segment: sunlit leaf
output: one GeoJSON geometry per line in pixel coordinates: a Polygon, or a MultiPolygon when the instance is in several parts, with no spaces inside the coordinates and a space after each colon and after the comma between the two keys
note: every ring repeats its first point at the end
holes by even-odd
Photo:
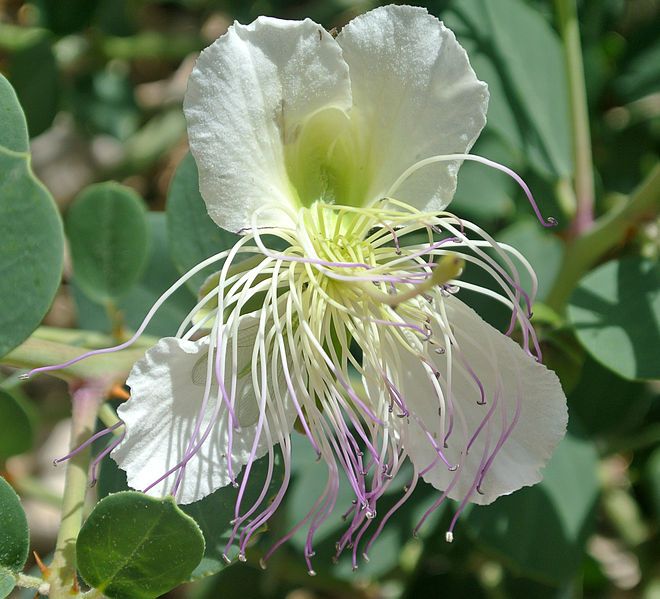
{"type": "Polygon", "coordinates": [[[78,568],[85,582],[102,592],[111,599],[153,599],[165,593],[187,579],[202,557],[204,549],[204,538],[196,523],[179,509],[171,498],[160,500],[152,498],[140,493],[129,491],[108,496],[97,504],[80,531],[76,547],[78,568]]]}
{"type": "Polygon", "coordinates": [[[568,316],[575,329],[578,338],[588,352],[603,365],[626,379],[660,379],[660,363],[657,352],[660,345],[660,265],[655,261],[633,258],[626,258],[606,263],[584,277],[570,298],[568,316]]]}

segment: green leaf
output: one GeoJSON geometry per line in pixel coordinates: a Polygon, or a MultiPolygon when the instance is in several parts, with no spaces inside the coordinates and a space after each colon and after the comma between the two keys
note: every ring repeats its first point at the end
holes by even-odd
{"type": "Polygon", "coordinates": [[[586,432],[590,437],[611,438],[626,433],[636,436],[647,415],[653,399],[652,395],[643,383],[629,381],[621,378],[591,358],[587,358],[582,366],[580,380],[568,397],[570,415],[578,417],[586,432]]]}
{"type": "Polygon", "coordinates": [[[25,340],[40,323],[49,307],[59,285],[62,268],[63,246],[63,237],[61,220],[51,196],[31,172],[28,156],[0,148],[0,356],[4,355],[25,340]]]}
{"type": "MultiPolygon", "coordinates": [[[[239,490],[230,485],[219,489],[201,500],[188,505],[180,506],[183,511],[195,519],[202,531],[207,542],[203,558],[191,576],[193,580],[212,575],[223,569],[226,565],[222,557],[232,529],[230,521],[234,519],[234,508],[239,490]]],[[[261,493],[268,468],[268,457],[266,456],[254,462],[246,489],[242,499],[241,508],[241,514],[251,508],[261,493]]],[[[279,488],[282,483],[284,470],[280,459],[276,459],[271,481],[265,495],[262,507],[266,507],[279,488]]],[[[232,558],[232,551],[237,551],[237,544],[235,540],[228,554],[232,558]]]]}
{"type": "MultiPolygon", "coordinates": [[[[542,301],[550,290],[552,284],[559,272],[563,250],[563,244],[557,237],[544,228],[535,220],[521,220],[501,231],[497,236],[497,241],[510,245],[519,250],[530,263],[538,278],[538,288],[537,299],[542,301]]],[[[512,257],[521,275],[521,285],[524,290],[531,290],[531,278],[517,260],[512,257]]]]}
{"type": "Polygon", "coordinates": [[[101,303],[110,300],[115,300],[130,290],[138,280],[146,263],[148,252],[148,231],[143,200],[132,190],[113,181],[89,186],[76,198],[66,216],[66,230],[70,243],[76,282],[89,297],[101,303]]]}
{"type": "Polygon", "coordinates": [[[128,491],[108,496],[98,503],[82,527],[76,545],[78,569],[86,583],[102,592],[111,599],[150,599],[160,596],[186,580],[201,559],[204,551],[204,538],[196,523],[179,509],[171,498],[158,500],[137,492],[128,491]]]}
{"type": "Polygon", "coordinates": [[[140,124],[140,112],[135,100],[133,86],[127,73],[115,68],[108,67],[104,70],[82,76],[77,80],[72,96],[72,102],[75,116],[85,127],[91,133],[103,133],[111,135],[121,140],[125,140],[135,133],[140,124]]]}
{"type": "Polygon", "coordinates": [[[15,92],[8,80],[0,73],[0,145],[10,150],[17,152],[29,152],[29,142],[25,117],[15,92]]]}
{"type": "MultiPolygon", "coordinates": [[[[211,220],[207,213],[206,207],[199,191],[197,166],[192,155],[188,152],[177,168],[169,190],[166,208],[168,233],[172,258],[179,271],[184,273],[205,259],[232,247],[239,238],[236,234],[223,230],[211,220]]],[[[187,284],[196,293],[206,278],[219,268],[216,263],[193,277],[187,284]]]]}
{"type": "Polygon", "coordinates": [[[0,521],[2,525],[0,529],[0,572],[3,570],[16,573],[21,571],[27,559],[29,548],[29,534],[27,520],[18,496],[10,485],[6,482],[4,478],[0,477],[0,521]]]}
{"type": "Polygon", "coordinates": [[[657,349],[660,345],[660,263],[638,258],[625,258],[605,264],[583,277],[569,302],[568,316],[575,329],[578,338],[589,354],[606,367],[627,379],[643,380],[660,378],[660,362],[657,355],[657,349]]]}
{"type": "Polygon", "coordinates": [[[646,481],[648,485],[654,510],[655,510],[656,518],[660,519],[660,448],[658,448],[653,451],[646,464],[646,481]]]}
{"type": "Polygon", "coordinates": [[[558,447],[543,474],[545,479],[537,485],[500,498],[489,506],[474,508],[464,522],[475,539],[487,549],[499,555],[517,572],[549,582],[560,583],[571,578],[580,565],[586,540],[592,529],[595,515],[594,510],[599,488],[596,476],[598,463],[596,450],[590,441],[569,433],[558,447]]]}
{"type": "MultiPolygon", "coordinates": [[[[479,73],[497,92],[492,102],[498,114],[505,113],[504,124],[509,124],[513,115],[523,136],[525,154],[534,168],[540,173],[551,177],[566,176],[572,172],[566,77],[561,44],[557,35],[540,13],[522,0],[500,0],[495,5],[488,0],[454,0],[446,16],[447,25],[455,29],[460,41],[469,45],[472,41],[478,53],[471,52],[470,56],[477,68],[486,63],[476,57],[483,54],[490,60],[496,71],[479,73]],[[505,100],[497,94],[500,90],[504,92],[505,100]],[[505,110],[505,103],[509,106],[512,114],[505,110]]],[[[515,141],[515,135],[504,133],[509,141],[515,141]]],[[[493,120],[493,114],[489,114],[489,121],[493,120]]],[[[497,129],[499,123],[492,125],[497,129]]]]}
{"type": "Polygon", "coordinates": [[[33,433],[31,420],[22,402],[4,390],[0,389],[0,422],[4,424],[2,433],[0,436],[0,464],[9,457],[28,451],[32,447],[33,433]]]}
{"type": "Polygon", "coordinates": [[[73,33],[82,29],[89,24],[98,4],[98,0],[67,0],[67,2],[61,2],[61,0],[36,0],[36,6],[38,7],[43,25],[58,35],[65,35],[73,33]]]}
{"type": "MultiPolygon", "coordinates": [[[[147,219],[151,239],[148,263],[139,282],[122,298],[116,303],[124,315],[128,328],[137,329],[146,314],[161,294],[177,280],[179,276],[169,257],[165,220],[165,214],[161,212],[147,212],[147,219]]],[[[185,285],[164,303],[146,329],[146,333],[160,337],[174,334],[183,319],[197,301],[185,285]]],[[[98,305],[88,299],[74,284],[73,293],[78,313],[79,326],[86,329],[109,331],[110,327],[106,312],[98,305]]]]}
{"type": "Polygon", "coordinates": [[[34,137],[49,128],[59,107],[59,94],[60,90],[58,70],[52,48],[52,35],[44,29],[32,28],[24,28],[6,24],[0,24],[0,49],[9,53],[6,71],[25,112],[30,137],[34,137]]]}
{"type": "Polygon", "coordinates": [[[5,599],[12,592],[16,585],[16,575],[13,573],[0,566],[0,599],[5,599]]]}

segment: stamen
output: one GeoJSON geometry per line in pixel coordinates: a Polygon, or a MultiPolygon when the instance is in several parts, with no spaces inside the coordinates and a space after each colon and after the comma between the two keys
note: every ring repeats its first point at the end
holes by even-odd
{"type": "Polygon", "coordinates": [[[515,180],[525,194],[539,222],[545,227],[553,227],[557,225],[557,220],[553,217],[544,218],[540,211],[531,191],[523,179],[511,169],[501,164],[489,159],[473,154],[458,154],[438,155],[421,160],[404,171],[391,187],[386,195],[391,198],[398,188],[414,173],[425,166],[437,163],[465,160],[477,162],[503,172],[515,180]]]}
{"type": "Polygon", "coordinates": [[[119,427],[124,425],[123,421],[119,420],[117,423],[98,432],[93,435],[73,450],[64,456],[53,460],[53,465],[55,466],[70,459],[91,445],[96,440],[106,435],[115,430],[119,427]]]}

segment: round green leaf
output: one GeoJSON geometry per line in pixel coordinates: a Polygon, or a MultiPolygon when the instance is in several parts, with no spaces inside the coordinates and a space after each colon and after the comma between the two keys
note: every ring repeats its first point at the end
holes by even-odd
{"type": "MultiPolygon", "coordinates": [[[[121,311],[129,328],[138,329],[145,315],[164,291],[178,279],[179,275],[170,259],[164,213],[151,211],[146,214],[149,228],[150,245],[148,262],[137,284],[117,302],[117,306],[121,311]]],[[[196,298],[187,287],[183,286],[172,295],[159,310],[146,328],[147,334],[161,337],[171,335],[176,331],[179,325],[196,303],[196,298]]],[[[73,293],[78,315],[78,323],[81,328],[94,330],[109,331],[111,327],[106,311],[86,296],[74,282],[73,293]]]]}
{"type": "Polygon", "coordinates": [[[638,258],[626,258],[607,263],[593,271],[582,279],[569,301],[568,316],[575,329],[578,339],[588,352],[603,365],[626,379],[641,380],[660,378],[660,361],[656,352],[660,346],[660,263],[638,258]]]}
{"type": "Polygon", "coordinates": [[[28,451],[31,448],[33,435],[32,424],[29,416],[21,402],[16,398],[0,388],[0,422],[4,423],[2,434],[0,437],[0,464],[9,457],[28,451]]]}
{"type": "Polygon", "coordinates": [[[0,567],[0,599],[5,599],[12,592],[15,587],[16,582],[16,578],[15,574],[9,571],[2,567],[0,567]]]}
{"type": "Polygon", "coordinates": [[[61,219],[50,194],[31,172],[28,156],[0,148],[0,356],[4,355],[25,340],[40,323],[49,307],[59,285],[62,267],[63,239],[61,219]]]}
{"type": "Polygon", "coordinates": [[[52,45],[54,39],[51,33],[41,28],[20,27],[7,24],[0,24],[0,50],[4,50],[7,56],[6,70],[26,115],[30,138],[40,134],[50,126],[58,109],[60,93],[59,75],[52,45]]]}
{"type": "Polygon", "coordinates": [[[25,118],[14,89],[4,76],[0,73],[0,145],[10,150],[17,152],[29,152],[29,143],[25,118]]]}
{"type": "MultiPolygon", "coordinates": [[[[182,273],[187,271],[206,258],[232,247],[239,237],[235,234],[222,229],[215,224],[208,215],[204,202],[199,192],[198,173],[194,159],[189,152],[177,168],[169,190],[166,208],[168,232],[171,255],[176,266],[182,273]]],[[[187,283],[195,293],[208,276],[219,269],[217,263],[196,275],[187,283]]]]}
{"type": "Polygon", "coordinates": [[[171,498],[159,500],[137,492],[128,491],[110,495],[98,503],[84,524],[79,534],[76,547],[78,568],[86,583],[102,592],[111,599],[152,599],[161,595],[190,578],[190,574],[200,561],[204,551],[204,538],[195,521],[180,510],[171,498]]]}
{"type": "Polygon", "coordinates": [[[143,200],[132,190],[113,181],[89,186],[76,198],[66,216],[66,230],[70,243],[76,282],[89,297],[100,302],[116,299],[131,289],[138,280],[146,263],[148,252],[148,228],[143,200]]]}
{"type": "Polygon", "coordinates": [[[594,525],[594,507],[597,501],[599,485],[596,477],[598,464],[597,453],[592,443],[569,433],[556,450],[550,462],[543,472],[544,478],[542,482],[534,486],[500,498],[489,506],[473,508],[465,522],[469,531],[487,549],[501,556],[516,572],[550,582],[560,583],[571,578],[580,566],[584,551],[584,545],[594,525]]]}
{"type": "Polygon", "coordinates": [[[27,559],[29,548],[29,534],[27,520],[19,499],[16,493],[4,478],[0,477],[0,520],[1,524],[0,529],[0,571],[19,572],[23,567],[27,559]]]}

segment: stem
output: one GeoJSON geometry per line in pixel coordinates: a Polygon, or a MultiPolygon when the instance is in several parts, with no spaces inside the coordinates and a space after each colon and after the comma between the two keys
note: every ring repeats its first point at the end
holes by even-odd
{"type": "Polygon", "coordinates": [[[564,254],[560,275],[546,300],[546,304],[561,314],[573,290],[582,276],[604,255],[610,250],[623,242],[636,222],[646,217],[656,215],[660,209],[660,163],[655,167],[632,195],[629,200],[598,219],[591,229],[568,245],[564,254]]]}
{"type": "MultiPolygon", "coordinates": [[[[87,448],[70,458],[67,463],[64,494],[62,504],[62,517],[53,560],[50,567],[51,573],[50,581],[51,585],[50,597],[54,599],[70,599],[76,588],[76,540],[82,524],[85,497],[88,486],[88,474],[91,449],[87,448]]],[[[98,409],[104,395],[103,386],[91,381],[84,384],[72,393],[71,449],[75,449],[93,433],[98,409]]]]}
{"type": "Polygon", "coordinates": [[[48,583],[41,578],[19,573],[17,576],[16,585],[22,588],[36,589],[36,590],[48,588],[48,583]]]}
{"type": "Polygon", "coordinates": [[[12,480],[14,486],[21,496],[33,499],[60,509],[62,505],[62,497],[52,491],[38,480],[28,476],[22,476],[12,480]]]}
{"type": "MultiPolygon", "coordinates": [[[[104,403],[99,410],[98,417],[107,427],[111,427],[117,424],[120,420],[117,415],[115,411],[108,403],[104,403]]],[[[116,437],[121,435],[121,431],[114,430],[113,433],[116,437]]]]}
{"type": "Polygon", "coordinates": [[[575,191],[577,206],[571,232],[575,238],[591,227],[594,216],[594,176],[587,99],[576,0],[555,0],[559,29],[562,37],[567,71],[570,110],[572,125],[572,135],[575,172],[575,191]]]}

